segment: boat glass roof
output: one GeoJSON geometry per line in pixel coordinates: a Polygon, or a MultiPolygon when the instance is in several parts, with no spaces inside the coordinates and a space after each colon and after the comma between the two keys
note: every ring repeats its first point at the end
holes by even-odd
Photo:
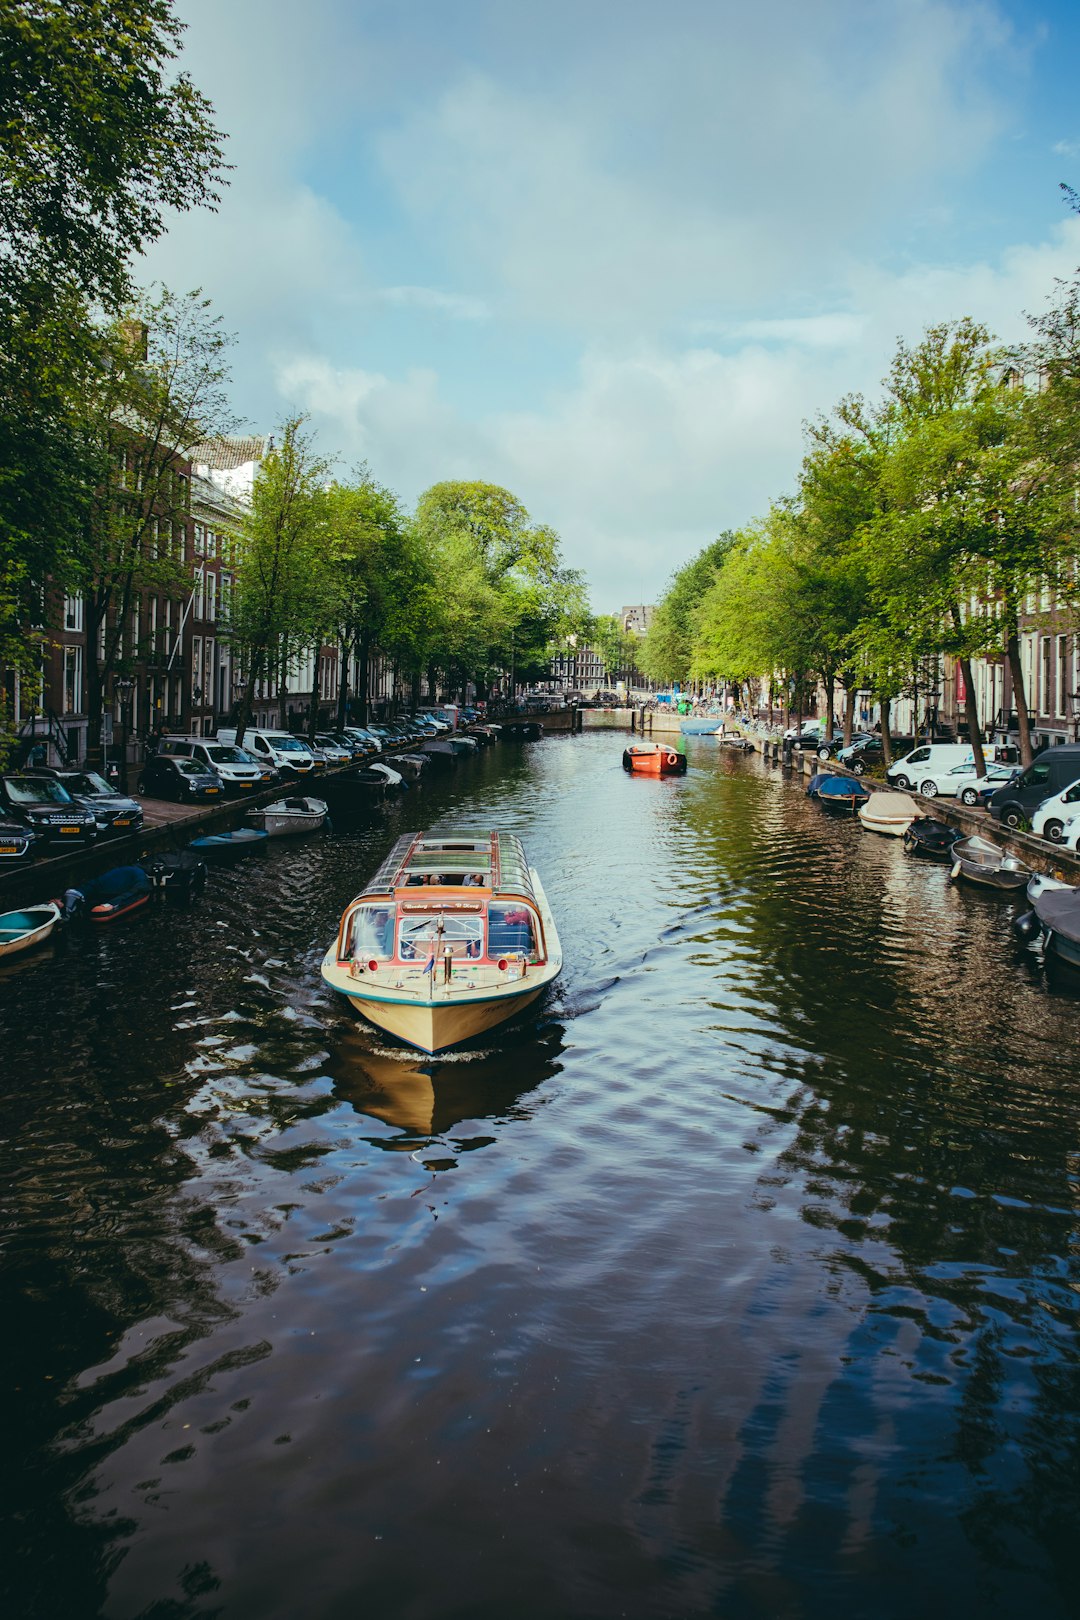
{"type": "Polygon", "coordinates": [[[493,893],[507,891],[535,898],[527,860],[520,840],[514,834],[460,830],[439,835],[408,833],[401,836],[362,891],[362,895],[389,894],[396,888],[406,885],[410,874],[483,874],[493,893]]]}

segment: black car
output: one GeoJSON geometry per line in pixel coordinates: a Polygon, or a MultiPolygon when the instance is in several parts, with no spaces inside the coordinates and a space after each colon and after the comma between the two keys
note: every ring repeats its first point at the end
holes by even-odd
{"type": "Polygon", "coordinates": [[[224,798],[224,785],[221,776],[191,758],[159,755],[148,758],[140,770],[137,791],[142,795],[181,802],[200,802],[224,798]]]}
{"type": "Polygon", "coordinates": [[[32,859],[37,836],[29,827],[4,815],[0,820],[0,867],[22,863],[32,859]]]}
{"type": "Polygon", "coordinates": [[[0,778],[0,814],[32,830],[40,842],[48,845],[67,844],[89,845],[97,838],[97,825],[93,813],[76,804],[64,786],[50,774],[27,772],[10,772],[0,778]]]}
{"type": "Polygon", "coordinates": [[[143,810],[135,799],[117,792],[98,773],[87,770],[59,770],[51,773],[67,790],[75,802],[94,815],[99,834],[120,836],[140,830],[143,824],[143,810]]]}
{"type": "Polygon", "coordinates": [[[830,743],[819,742],[817,750],[818,757],[823,759],[832,758],[837,758],[845,747],[853,748],[864,743],[874,742],[878,740],[872,734],[865,732],[853,732],[850,743],[845,745],[842,732],[837,732],[830,743]]]}
{"type": "Polygon", "coordinates": [[[845,748],[841,747],[836,756],[837,760],[858,775],[863,775],[873,765],[881,762],[885,756],[880,738],[874,737],[867,737],[845,748]]]}

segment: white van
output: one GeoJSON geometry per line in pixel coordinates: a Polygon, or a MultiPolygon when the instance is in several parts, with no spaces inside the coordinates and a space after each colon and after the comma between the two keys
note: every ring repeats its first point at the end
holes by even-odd
{"type": "Polygon", "coordinates": [[[268,760],[258,759],[247,750],[217,739],[176,735],[163,737],[158,744],[158,753],[164,756],[191,758],[219,775],[227,787],[235,788],[239,792],[249,792],[272,783],[276,778],[276,772],[268,760]]]}
{"type": "MultiPolygon", "coordinates": [[[[303,740],[287,732],[250,729],[245,731],[243,746],[259,760],[265,760],[277,770],[297,776],[309,775],[316,769],[316,760],[303,740]]],[[[217,731],[217,740],[222,743],[235,744],[236,738],[235,729],[217,731]]]]}
{"type": "Polygon", "coordinates": [[[917,789],[922,781],[930,778],[932,774],[943,772],[973,761],[973,751],[970,743],[924,744],[917,747],[908,754],[888,767],[885,774],[889,783],[901,790],[917,789]]]}

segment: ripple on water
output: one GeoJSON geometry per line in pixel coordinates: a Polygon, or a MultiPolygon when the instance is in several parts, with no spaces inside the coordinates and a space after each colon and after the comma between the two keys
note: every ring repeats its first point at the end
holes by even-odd
{"type": "Polygon", "coordinates": [[[970,896],[854,824],[826,817],[779,773],[690,740],[691,770],[678,784],[634,781],[619,769],[620,736],[589,735],[491,751],[348,828],[214,873],[203,901],[103,939],[90,936],[0,986],[4,1272],[10,1475],[21,1483],[20,1614],[337,1616],[363,1605],[380,1614],[801,1615],[919,1612],[1068,1614],[1077,1495],[1076,1210],[1076,999],[1011,940],[1009,905],[970,896]],[[358,1022],[321,987],[317,965],[344,904],[406,826],[504,825],[522,834],[558,913],[568,966],[536,1015],[437,1061],[408,1054],[358,1022]],[[31,996],[61,1015],[28,1019],[31,996]]]}

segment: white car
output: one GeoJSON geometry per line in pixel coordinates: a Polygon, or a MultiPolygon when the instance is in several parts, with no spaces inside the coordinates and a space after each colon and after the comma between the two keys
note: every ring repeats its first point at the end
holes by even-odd
{"type": "Polygon", "coordinates": [[[317,733],[315,739],[315,746],[322,755],[328,765],[337,765],[351,763],[352,757],[351,751],[329,734],[321,734],[317,733]]]}
{"type": "Polygon", "coordinates": [[[987,762],[985,778],[978,778],[973,763],[968,761],[936,770],[931,769],[914,784],[923,797],[947,796],[956,798],[968,807],[977,803],[977,788],[992,782],[1001,784],[1008,780],[1014,772],[1015,766],[987,762]]]}
{"type": "Polygon", "coordinates": [[[1032,830],[1034,834],[1057,844],[1066,843],[1076,848],[1076,836],[1080,829],[1080,780],[1072,783],[1062,791],[1041,802],[1032,814],[1032,830]]]}

